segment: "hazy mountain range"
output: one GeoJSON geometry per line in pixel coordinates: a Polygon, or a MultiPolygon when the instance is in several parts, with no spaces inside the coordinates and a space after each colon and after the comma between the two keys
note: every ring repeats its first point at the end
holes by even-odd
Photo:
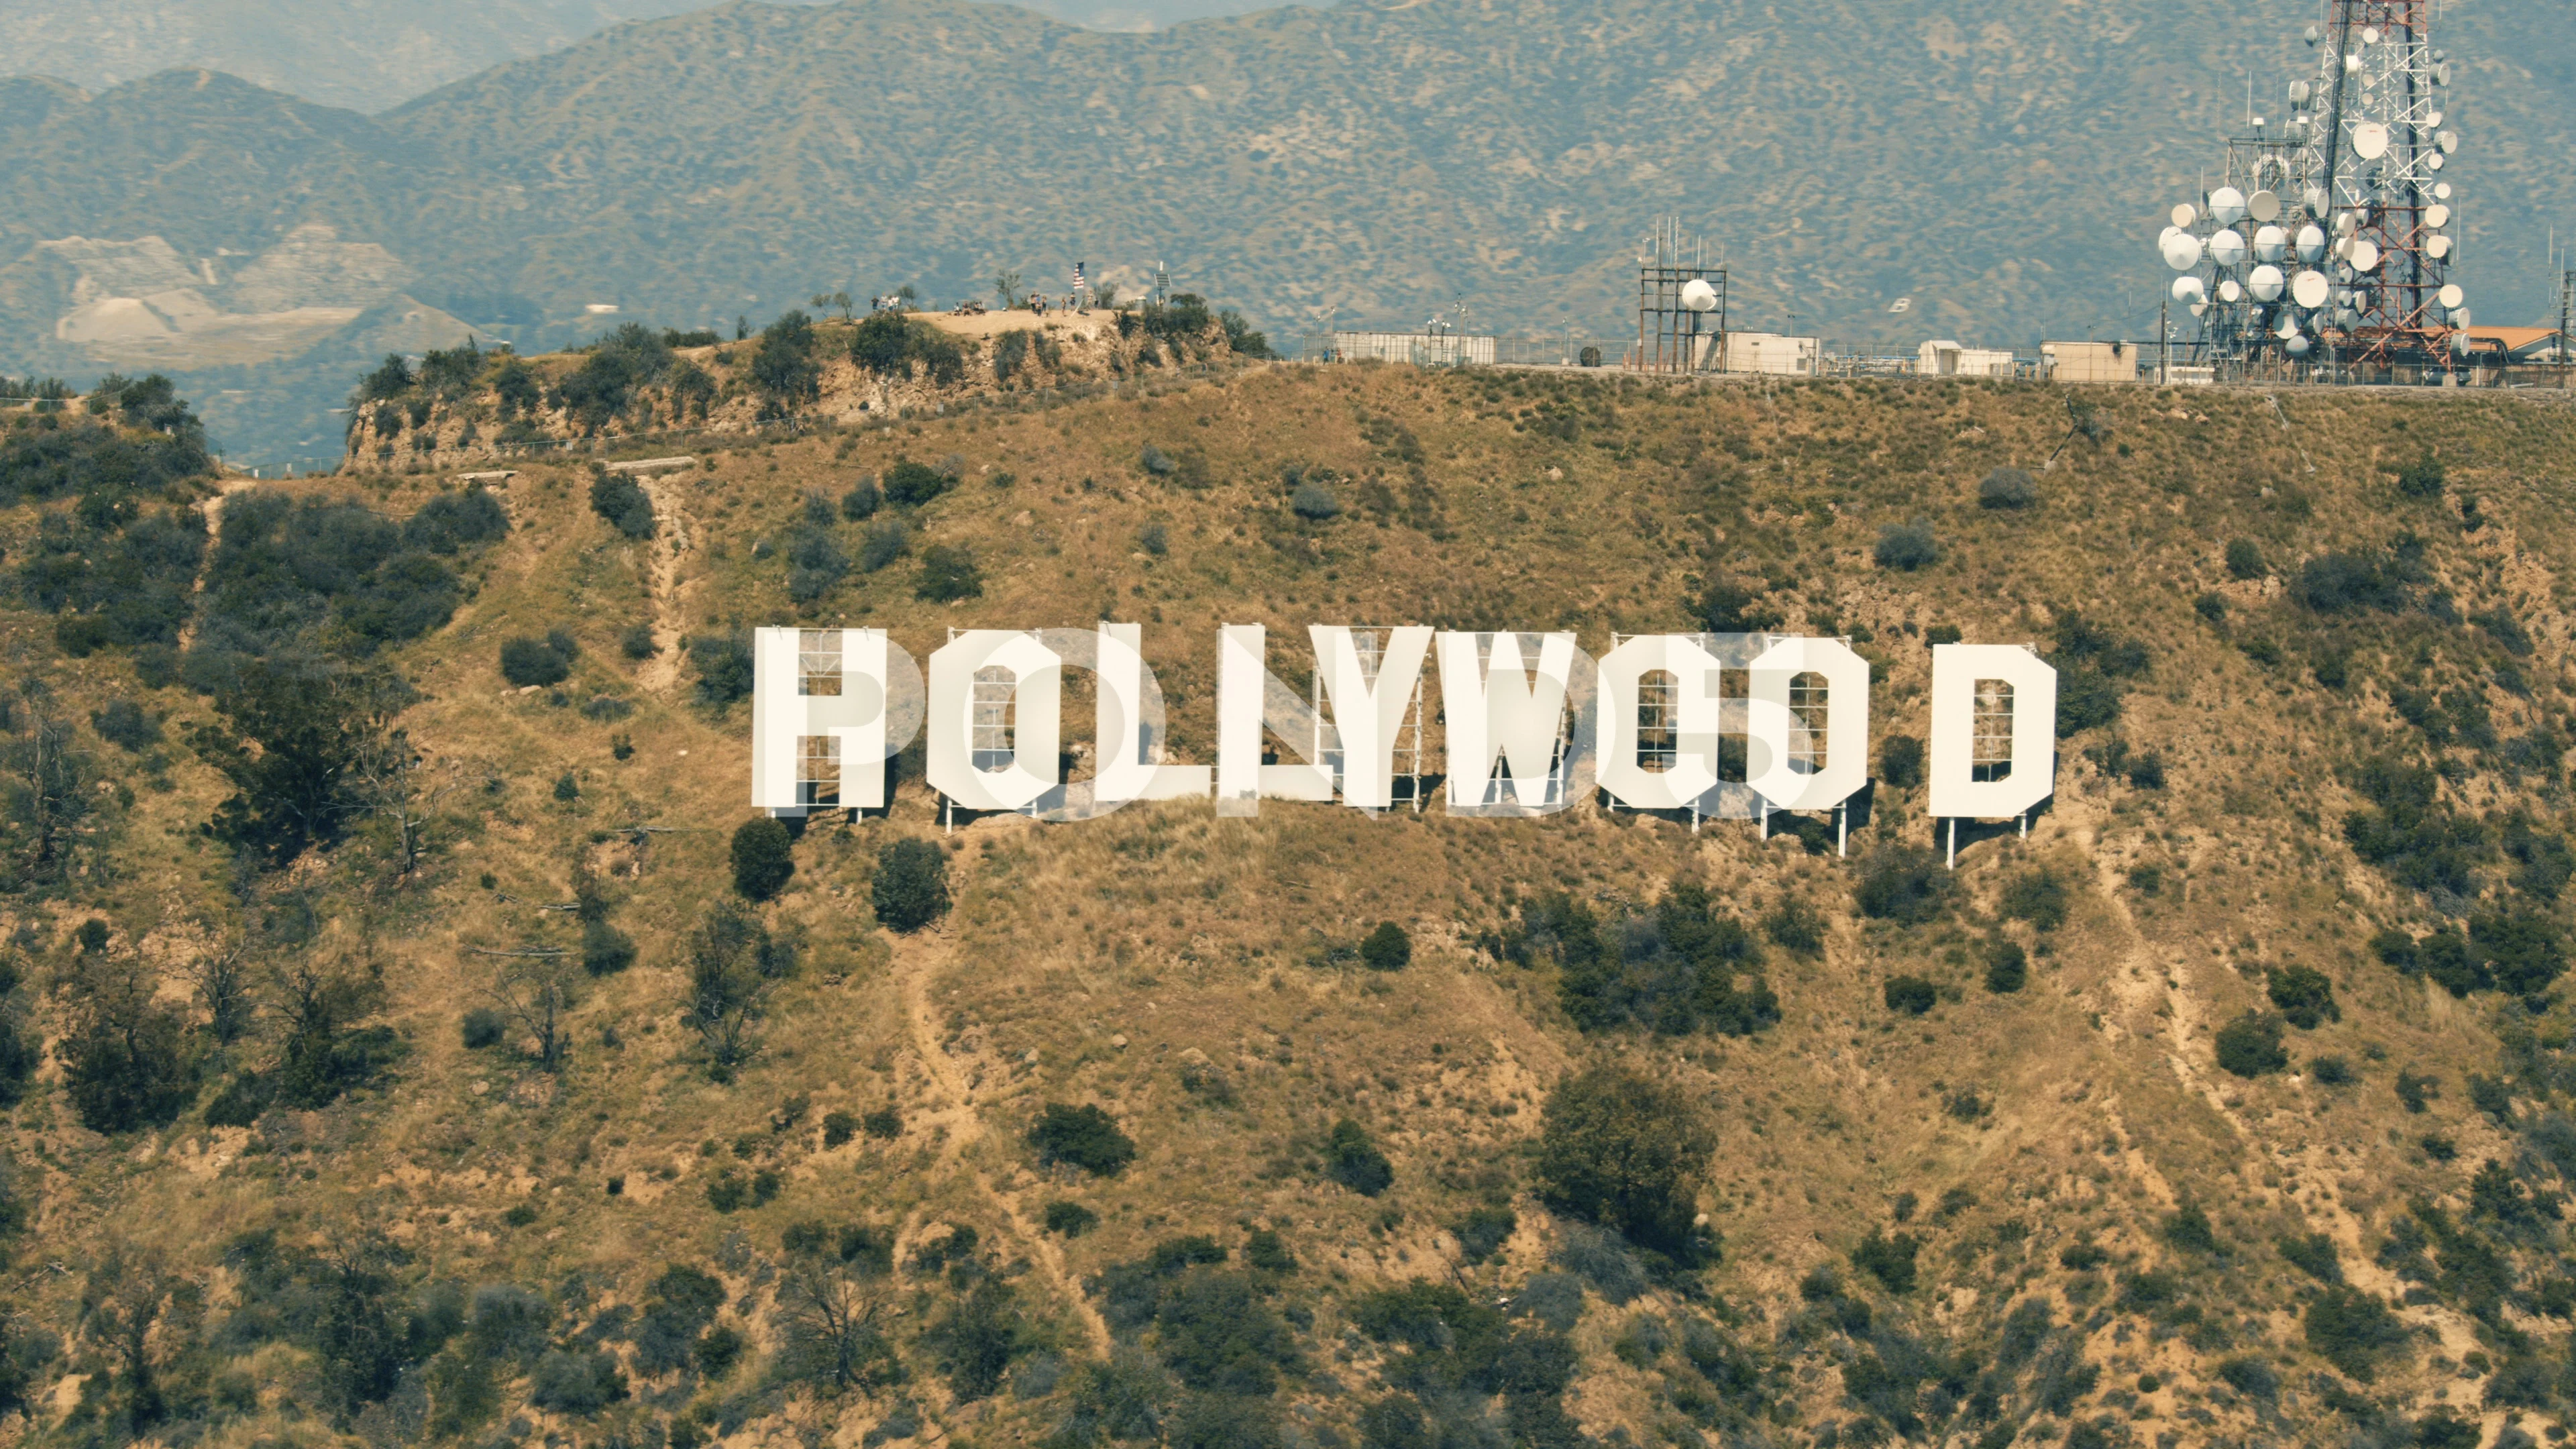
{"type": "MultiPolygon", "coordinates": [[[[626,21],[659,17],[695,7],[691,0],[256,0],[0,0],[0,36],[8,37],[0,74],[47,76],[97,90],[175,68],[211,68],[324,104],[374,113],[494,65],[560,48],[626,21]]],[[[1076,25],[1138,31],[1204,15],[1234,14],[1261,7],[1258,0],[1036,0],[1028,7],[1076,25]]]]}
{"type": "MultiPolygon", "coordinates": [[[[2186,0],[2156,12],[2054,0],[1981,3],[1485,0],[1281,9],[1139,33],[1089,32],[1019,9],[942,0],[855,0],[817,8],[740,4],[633,24],[451,84],[373,117],[309,103],[217,73],[170,72],[90,94],[53,81],[0,81],[0,369],[229,368],[198,388],[235,450],[283,457],[304,437],[331,448],[319,407],[366,353],[478,327],[531,346],[575,336],[602,317],[755,324],[818,289],[982,294],[1006,270],[1053,291],[1078,258],[1133,284],[1155,262],[1281,334],[1333,320],[1406,323],[1463,300],[1472,325],[1617,333],[1627,321],[1635,245],[1657,214],[1676,213],[1729,257],[1739,323],[1911,342],[1932,334],[2010,345],[2049,335],[2149,336],[2164,275],[2150,246],[2162,209],[2194,192],[2257,78],[2256,109],[2279,111],[2278,84],[2305,70],[2304,7],[2186,0]]],[[[2541,315],[2549,226],[2576,213],[2576,10],[2504,0],[2458,0],[2443,19],[2459,78],[2467,282],[2487,322],[2541,315]]]]}

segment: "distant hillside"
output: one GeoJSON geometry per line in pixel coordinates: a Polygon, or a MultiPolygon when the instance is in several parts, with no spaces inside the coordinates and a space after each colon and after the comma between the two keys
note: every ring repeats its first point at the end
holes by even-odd
{"type": "MultiPolygon", "coordinates": [[[[2197,184],[2256,71],[2266,86],[2305,58],[2293,16],[2191,0],[2156,14],[2028,0],[1956,8],[1844,0],[1799,7],[1622,0],[1607,7],[1556,0],[1277,10],[1137,36],[1079,31],[1021,10],[940,0],[858,0],[815,8],[742,4],[630,26],[457,83],[370,120],[217,79],[170,75],[86,97],[35,81],[0,82],[0,361],[22,372],[126,365],[118,345],[65,336],[72,293],[131,297],[60,250],[67,237],[134,247],[150,237],[218,284],[307,224],[401,263],[375,302],[404,296],[530,349],[597,333],[600,306],[658,324],[757,325],[821,287],[867,295],[908,281],[936,299],[985,294],[1002,271],[1059,291],[1076,259],[1131,287],[1160,258],[1190,290],[1235,301],[1276,337],[1334,319],[1404,324],[1461,300],[1478,327],[1621,329],[1636,242],[1656,214],[1678,212],[1732,260],[1737,323],[1913,343],[1930,334],[2017,345],[2043,334],[2147,336],[2165,275],[2146,247],[2162,209],[2197,184]]],[[[2459,58],[2467,284],[2483,320],[2539,314],[2549,224],[2576,211],[2576,11],[2465,0],[2445,9],[2445,42],[2459,58]]]]}
{"type": "MultiPolygon", "coordinates": [[[[2570,784],[2576,411],[2561,397],[2105,390],[2072,420],[2062,389],[1936,381],[1756,386],[1286,363],[1186,377],[712,445],[641,485],[541,458],[481,485],[394,467],[280,486],[211,478],[182,404],[149,384],[42,412],[0,409],[0,1430],[31,1449],[164,1445],[473,1449],[505,1443],[720,1449],[2540,1449],[2576,1415],[2570,784]],[[966,628],[1085,627],[1136,621],[1182,758],[1211,758],[1219,624],[1264,622],[1282,678],[1302,677],[1309,622],[1571,630],[1598,655],[1614,635],[1770,625],[1847,637],[1871,665],[1871,782],[1843,857],[1824,818],[1702,822],[1582,800],[1542,821],[1278,800],[1226,819],[1206,800],[1138,803],[1085,825],[943,813],[907,751],[887,812],[782,825],[747,810],[750,626],[879,626],[920,659],[966,628]],[[1930,644],[2032,641],[2061,671],[2053,794],[2027,830],[1983,825],[1945,870],[1921,775],[1930,644]]],[[[1093,713],[1076,692],[1058,744],[1079,762],[1093,713]]],[[[1428,764],[1447,767],[1438,695],[1425,697],[1428,764]]]]}
{"type": "MultiPolygon", "coordinates": [[[[321,103],[375,113],[496,64],[566,46],[616,24],[696,8],[692,0],[446,0],[431,6],[370,0],[0,0],[0,32],[11,39],[0,59],[0,74],[47,76],[97,90],[172,69],[217,69],[321,103]]],[[[1028,7],[1068,22],[1102,29],[1137,30],[1193,18],[1261,8],[1256,0],[1037,0],[1028,7]]]]}

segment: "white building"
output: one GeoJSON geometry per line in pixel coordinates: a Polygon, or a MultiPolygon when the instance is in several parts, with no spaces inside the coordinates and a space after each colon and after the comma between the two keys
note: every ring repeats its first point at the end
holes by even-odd
{"type": "Polygon", "coordinates": [[[1433,366],[1493,365],[1496,357],[1496,338],[1485,335],[1336,331],[1331,335],[1334,359],[1342,361],[1372,360],[1433,366]]]}
{"type": "Polygon", "coordinates": [[[1817,374],[1821,350],[1820,338],[1740,331],[1702,340],[1701,367],[1731,374],[1810,376],[1817,374]]]}
{"type": "Polygon", "coordinates": [[[1934,340],[1923,343],[1918,354],[1917,373],[1923,376],[1949,376],[2011,379],[2015,374],[2014,355],[2009,351],[1968,348],[1952,340],[1934,340]]]}
{"type": "Polygon", "coordinates": [[[2122,383],[2138,381],[2140,356],[2137,347],[2124,342],[2042,342],[2043,373],[2051,380],[2064,383],[2122,383]]]}

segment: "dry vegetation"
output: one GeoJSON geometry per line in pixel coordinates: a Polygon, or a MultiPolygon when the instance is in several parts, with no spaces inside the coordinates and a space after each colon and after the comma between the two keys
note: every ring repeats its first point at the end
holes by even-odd
{"type": "MultiPolygon", "coordinates": [[[[27,866],[26,785],[13,785],[13,1012],[45,1056],[11,1117],[10,1355],[25,1435],[87,1443],[694,1442],[1348,1444],[2373,1444],[2555,1441],[2570,1388],[2562,1205],[2575,1162],[2561,961],[2570,415],[2516,398],[2058,391],[1951,384],[1663,387],[1586,377],[1275,366],[1090,398],[1007,395],[947,416],[733,445],[652,481],[649,537],[603,519],[585,466],[529,463],[499,488],[508,534],[455,550],[452,618],[363,648],[329,624],[263,646],[409,682],[397,719],[419,766],[282,866],[204,829],[233,787],[188,743],[234,715],[186,682],[213,629],[71,657],[34,603],[0,614],[15,677],[45,683],[11,718],[14,780],[38,715],[67,722],[98,801],[58,870],[27,866]],[[1184,758],[1209,759],[1216,624],[1266,621],[1283,677],[1309,621],[1633,631],[1697,629],[1712,597],[1731,615],[1850,635],[1876,665],[1879,745],[1921,732],[1930,637],[2038,642],[2087,686],[2048,811],[1965,839],[1956,876],[1908,870],[1932,838],[1918,789],[1882,779],[1841,860],[1823,834],[1582,810],[1542,823],[1268,803],[1253,822],[1158,804],[1079,827],[987,816],[946,834],[914,761],[885,817],[806,823],[785,889],[758,905],[741,1064],[720,1070],[684,1011],[744,811],[748,706],[711,704],[734,631],[802,619],[881,625],[923,657],[953,628],[1142,620],[1184,758]],[[1605,1064],[1672,1088],[1660,1141],[1714,1134],[1686,1189],[1707,1223],[1687,1242],[1586,1226],[1540,1150],[1552,1092],[1605,1064]],[[1608,970],[1649,1004],[1683,937],[1655,908],[1691,881],[1750,928],[1779,1018],[1747,1034],[1574,1024],[1568,982],[1608,970]],[[80,1125],[62,1048],[105,963],[130,962],[184,1022],[189,1104],[164,1124],[101,1135],[80,1125]],[[314,1104],[208,1114],[241,1071],[287,1082],[298,973],[347,986],[339,1033],[393,1033],[314,1104]],[[877,860],[893,840],[935,841],[954,906],[913,935],[876,926],[877,860]],[[1029,1137],[1047,1104],[1102,1107],[1135,1150],[1112,1174],[1074,1166],[1096,1139],[1029,1137]],[[259,1019],[218,1042],[205,966],[244,960],[259,1019]],[[501,645],[565,632],[560,682],[506,684],[501,645]],[[2488,977],[2446,991],[2435,933],[2463,920],[2488,977]],[[1939,558],[1909,571],[1874,563],[1883,530],[1921,523],[1939,558]],[[161,742],[109,744],[89,721],[116,700],[159,720],[161,742]],[[639,948],[631,970],[571,970],[594,920],[639,948]],[[2219,1040],[2246,1012],[2308,1015],[2250,1058],[2219,1040]],[[1387,920],[1413,943],[1403,970],[1368,970],[1358,947],[1387,920]],[[550,980],[566,1047],[549,1070],[530,1003],[550,980]],[[1997,467],[2038,477],[2027,507],[1979,506],[1997,467]],[[350,1368],[351,1323],[383,1329],[375,1379],[350,1368]],[[465,1045],[468,1013],[509,1006],[491,1045],[465,1045]],[[2323,974],[2333,1010],[2302,1006],[2293,967],[2323,974]],[[975,589],[923,587],[934,549],[975,589]],[[818,1303],[855,1325],[819,1354],[818,1303]],[[1393,1170],[1369,1182],[1344,1120],[1393,1170]]],[[[436,474],[363,472],[290,486],[405,518],[454,487],[436,474]]],[[[5,515],[13,568],[68,496],[5,515]]]]}

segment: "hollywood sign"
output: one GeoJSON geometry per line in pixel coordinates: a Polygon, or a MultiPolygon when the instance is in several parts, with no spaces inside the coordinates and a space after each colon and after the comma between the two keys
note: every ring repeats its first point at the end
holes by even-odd
{"type": "MultiPolygon", "coordinates": [[[[1141,652],[1139,625],[1102,623],[1097,629],[959,630],[921,666],[881,629],[756,630],[751,803],[778,815],[887,804],[887,761],[924,735],[924,777],[950,810],[1023,813],[1048,822],[1090,820],[1138,800],[1213,799],[1218,816],[1253,816],[1264,799],[1333,802],[1370,812],[1421,804],[1421,780],[1444,775],[1448,814],[1492,818],[1544,817],[1601,793],[1632,810],[1767,821],[1772,812],[1840,812],[1870,782],[1870,664],[1840,639],[1764,634],[1618,635],[1596,660],[1568,632],[1492,633],[1312,625],[1313,686],[1303,695],[1270,672],[1263,625],[1223,625],[1219,635],[1214,764],[1170,759],[1162,693],[1141,652]],[[1090,776],[1074,780],[1062,765],[1068,669],[1089,673],[1096,702],[1090,776]],[[1427,723],[1444,732],[1442,759],[1430,768],[1427,723]],[[1440,707],[1426,714],[1425,687],[1436,673],[1440,707]]],[[[1926,767],[1930,816],[1993,820],[2021,817],[2051,793],[2055,759],[2056,670],[2022,645],[1934,645],[1926,767]]]]}

